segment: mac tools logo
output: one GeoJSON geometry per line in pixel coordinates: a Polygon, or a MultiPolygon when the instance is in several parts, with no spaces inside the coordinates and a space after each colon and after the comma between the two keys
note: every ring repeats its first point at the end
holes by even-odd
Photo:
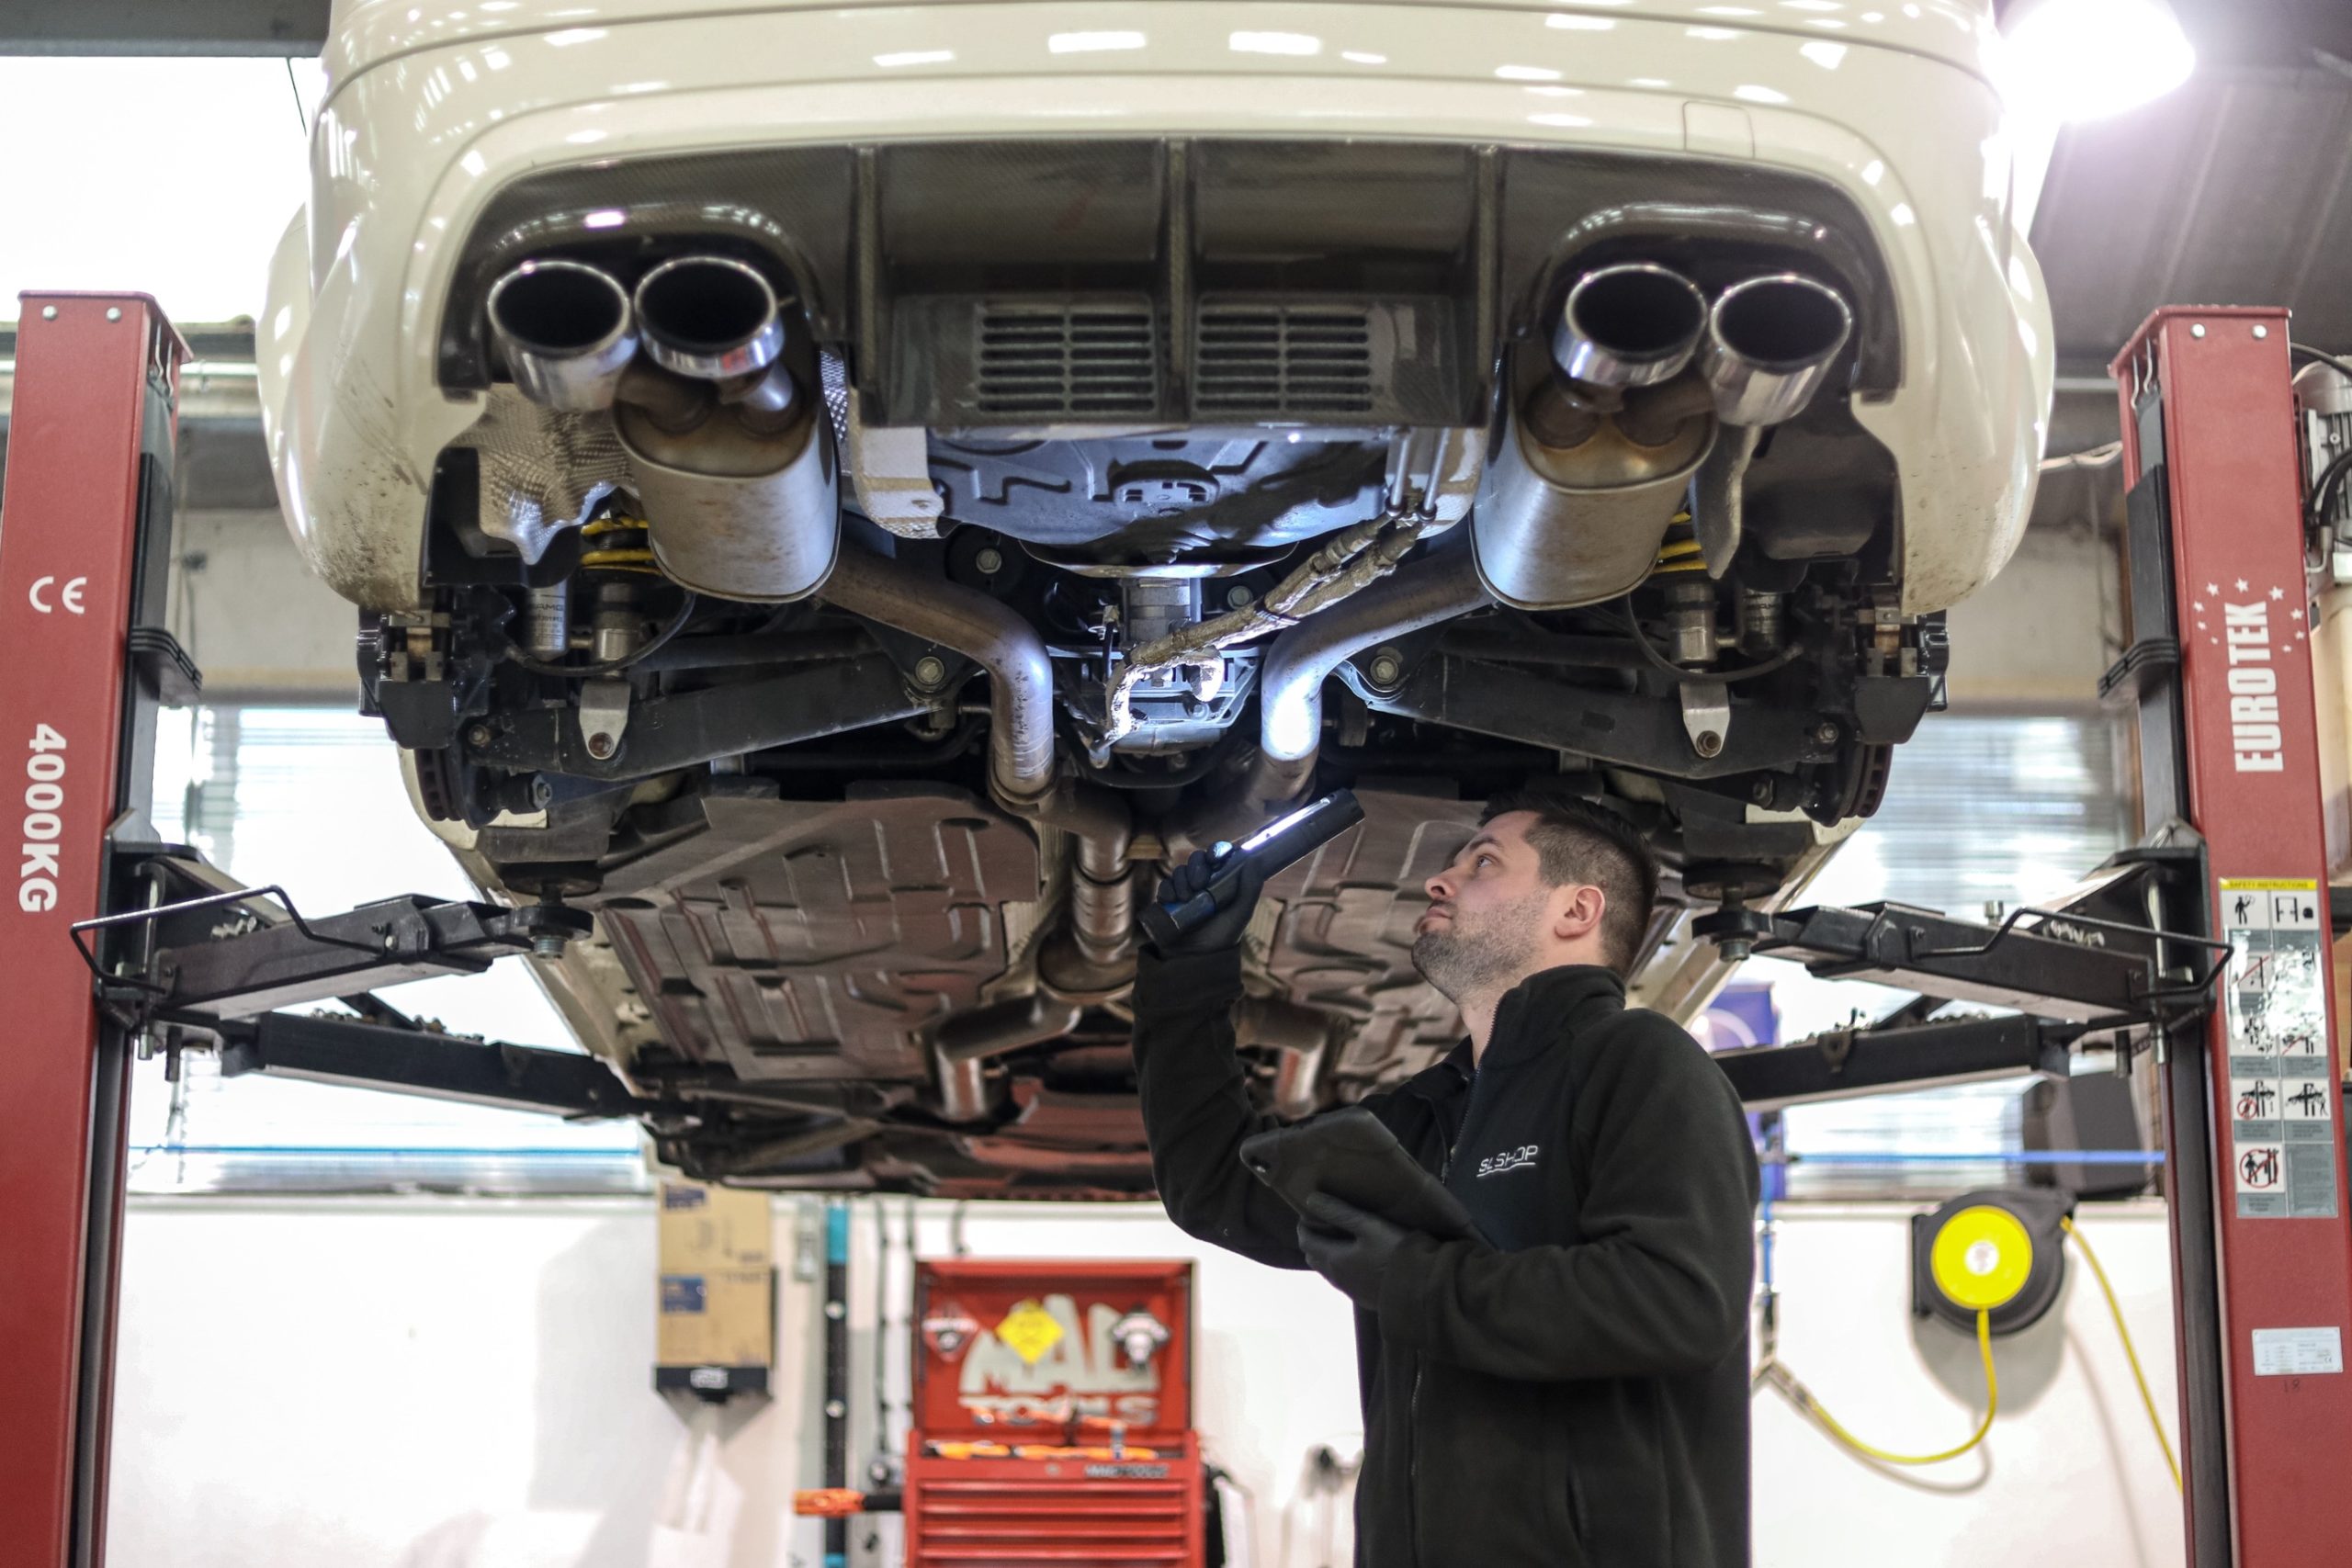
{"type": "Polygon", "coordinates": [[[1481,1161],[1475,1175],[1478,1179],[1517,1169],[1534,1167],[1539,1151],[1539,1146],[1532,1144],[1492,1156],[1481,1161]]]}

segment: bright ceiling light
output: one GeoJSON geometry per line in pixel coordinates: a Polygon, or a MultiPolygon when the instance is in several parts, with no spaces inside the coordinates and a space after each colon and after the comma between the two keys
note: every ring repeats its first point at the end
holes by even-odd
{"type": "Polygon", "coordinates": [[[1228,46],[1232,51],[1295,56],[1311,56],[1318,54],[1323,45],[1318,37],[1295,33],[1266,31],[1235,31],[1229,34],[1228,46]]]}
{"type": "Polygon", "coordinates": [[[2044,0],[2013,9],[2006,33],[2007,71],[2012,94],[2019,107],[2054,120],[2094,119],[2127,110],[2170,92],[2187,79],[2195,64],[2194,51],[2166,0],[2044,0]]]}

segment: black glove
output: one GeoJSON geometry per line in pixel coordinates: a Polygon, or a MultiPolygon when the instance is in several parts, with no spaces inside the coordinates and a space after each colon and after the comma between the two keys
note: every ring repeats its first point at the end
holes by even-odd
{"type": "Polygon", "coordinates": [[[1327,1193],[1317,1193],[1306,1199],[1297,1241],[1308,1265],[1364,1309],[1376,1311],[1384,1281],[1395,1265],[1396,1253],[1409,1233],[1394,1224],[1327,1193]]]}
{"type": "MultiPolygon", "coordinates": [[[[1207,953],[1237,947],[1254,915],[1264,875],[1255,862],[1245,862],[1232,901],[1199,926],[1168,942],[1154,944],[1164,956],[1207,953]]],[[[1213,851],[1196,851],[1186,863],[1160,882],[1156,897],[1158,903],[1173,906],[1199,895],[1222,870],[1213,851]]]]}

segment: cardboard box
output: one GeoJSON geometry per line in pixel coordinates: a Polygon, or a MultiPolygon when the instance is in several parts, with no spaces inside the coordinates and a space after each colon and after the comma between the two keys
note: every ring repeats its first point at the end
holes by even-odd
{"type": "Polygon", "coordinates": [[[663,1368],[723,1367],[768,1368],[773,1364],[775,1343],[775,1272],[772,1267],[661,1274],[657,1361],[663,1368]]]}
{"type": "Polygon", "coordinates": [[[659,1192],[659,1270],[664,1275],[697,1275],[719,1271],[772,1268],[774,1215],[768,1193],[708,1187],[697,1183],[664,1181],[659,1192]]]}

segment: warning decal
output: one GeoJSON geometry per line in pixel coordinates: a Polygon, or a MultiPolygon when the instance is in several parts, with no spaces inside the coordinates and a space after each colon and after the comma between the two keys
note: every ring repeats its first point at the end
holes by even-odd
{"type": "Polygon", "coordinates": [[[2330,1129],[2333,1059],[2326,1037],[2324,905],[2317,880],[2265,878],[2220,881],[2222,937],[2232,947],[2225,998],[2229,1041],[2232,1171],[2239,1217],[2322,1218],[2335,1215],[2335,1150],[2330,1129]]]}
{"type": "Polygon", "coordinates": [[[1053,1314],[1033,1300],[1018,1303],[996,1327],[997,1340],[1013,1350],[1026,1363],[1033,1366],[1064,1337],[1064,1330],[1053,1314]]]}

